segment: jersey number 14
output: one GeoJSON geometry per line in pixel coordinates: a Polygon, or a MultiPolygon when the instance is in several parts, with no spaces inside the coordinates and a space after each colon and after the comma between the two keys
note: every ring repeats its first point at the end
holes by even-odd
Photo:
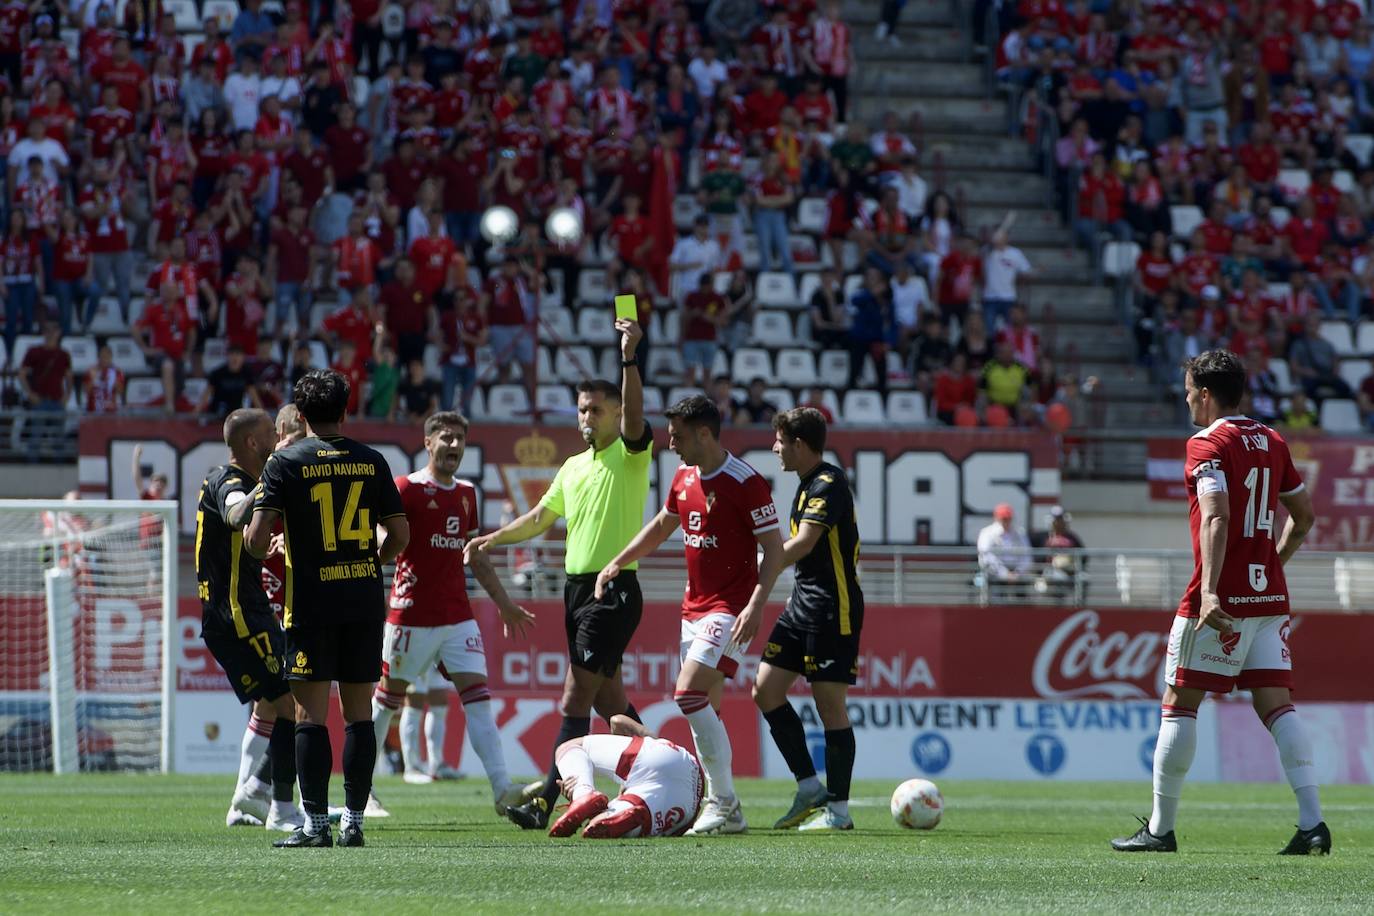
{"type": "Polygon", "coordinates": [[[1271,469],[1266,468],[1251,467],[1244,481],[1248,494],[1243,526],[1243,537],[1254,537],[1257,531],[1272,539],[1275,515],[1274,511],[1268,508],[1269,501],[1271,469]],[[1256,489],[1257,483],[1259,486],[1258,503],[1256,489]]]}
{"type": "Polygon", "coordinates": [[[324,482],[315,485],[310,491],[311,500],[319,505],[322,543],[325,551],[337,551],[339,539],[356,541],[360,551],[368,550],[372,534],[369,509],[358,507],[362,494],[364,485],[362,481],[355,481],[350,486],[344,505],[342,517],[337,524],[334,508],[333,488],[330,483],[324,482]]]}

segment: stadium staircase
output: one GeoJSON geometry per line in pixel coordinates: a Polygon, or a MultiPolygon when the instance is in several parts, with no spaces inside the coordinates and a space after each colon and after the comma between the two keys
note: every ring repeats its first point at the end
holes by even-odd
{"type": "Polygon", "coordinates": [[[852,112],[876,129],[885,111],[896,111],[921,152],[921,172],[932,193],[941,189],[951,194],[967,228],[976,232],[996,226],[1008,212],[1016,214],[1010,242],[1024,251],[1038,274],[1020,285],[1021,298],[1061,376],[1096,377],[1101,384],[1085,416],[1074,417],[1077,426],[1139,433],[1144,428],[1177,425],[1177,413],[1159,402],[1147,372],[1134,364],[1134,343],[1109,288],[1095,272],[1086,253],[1073,245],[1071,231],[1054,207],[1052,190],[1030,141],[1010,128],[1013,121],[1004,97],[989,97],[983,48],[974,48],[968,28],[969,7],[962,3],[957,13],[950,0],[910,0],[899,23],[900,47],[874,38],[878,4],[856,0],[845,4],[846,18],[853,24],[858,69],[851,85],[852,112]]]}

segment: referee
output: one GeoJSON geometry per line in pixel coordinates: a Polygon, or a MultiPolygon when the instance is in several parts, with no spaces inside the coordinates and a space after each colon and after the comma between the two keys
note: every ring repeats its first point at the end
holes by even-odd
{"type": "Polygon", "coordinates": [[[567,520],[565,622],[570,659],[561,702],[562,726],[551,750],[551,767],[541,795],[509,810],[510,819],[524,829],[544,829],[560,788],[553,751],[567,741],[588,735],[592,708],[607,719],[621,713],[639,719],[626,697],[620,671],[622,656],[642,615],[642,596],[632,563],[600,601],[593,596],[597,574],[630,542],[642,526],[652,463],[652,431],[644,419],[641,376],[635,354],[643,333],[637,322],[621,319],[614,324],[621,333],[622,389],[604,380],[589,380],[578,384],[578,425],[588,449],[566,460],[537,507],[497,531],[468,541],[466,553],[526,541],[547,531],[560,516],[567,520]]]}
{"type": "Polygon", "coordinates": [[[281,517],[285,563],[284,606],[286,677],[298,707],[295,747],[298,776],[306,817],[304,826],[274,845],[281,847],[325,847],[333,845],[328,818],[328,791],[333,755],[326,721],[331,683],[338,681],[341,710],[347,726],[343,755],[345,805],[340,834],[340,846],[363,846],[363,814],[370,791],[377,750],[370,700],[380,675],[385,607],[380,569],[404,549],[409,539],[409,528],[391,472],[380,453],[339,433],[349,399],[349,384],[341,374],[330,370],[313,370],[294,385],[294,401],[306,424],[308,436],[272,454],[264,466],[245,540],[251,554],[261,559],[267,552],[273,528],[281,517]],[[386,532],[379,544],[376,525],[386,532]]]}
{"type": "Polygon", "coordinates": [[[857,576],[859,540],[852,494],[844,470],[823,460],[827,429],[822,413],[805,407],[779,413],[772,422],[776,435],[773,448],[784,470],[797,472],[800,480],[790,513],[790,537],[784,545],[784,564],[796,564],[794,589],[767,642],[754,687],[754,699],[769,726],[774,741],[798,782],[798,789],[791,809],[775,825],[775,829],[800,828],[807,831],[833,831],[853,829],[848,802],[856,745],[846,706],[848,687],[855,684],[864,604],[857,576]],[[807,744],[801,719],[786,695],[799,675],[807,678],[825,733],[825,757],[828,788],[820,783],[807,744]],[[807,816],[823,805],[826,809],[809,821],[807,816]]]}

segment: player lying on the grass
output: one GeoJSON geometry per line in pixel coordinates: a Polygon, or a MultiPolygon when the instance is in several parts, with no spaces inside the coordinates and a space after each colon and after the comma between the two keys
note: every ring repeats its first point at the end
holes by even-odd
{"type": "Polygon", "coordinates": [[[1182,787],[1196,750],[1196,711],[1208,692],[1227,694],[1237,687],[1250,691],[1254,710],[1271,734],[1298,804],[1298,830],[1280,854],[1299,855],[1330,852],[1332,837],[1322,817],[1312,743],[1291,700],[1290,607],[1284,567],[1300,546],[1315,520],[1312,501],[1279,433],[1238,413],[1248,378],[1241,359],[1227,350],[1211,350],[1185,362],[1185,396],[1193,424],[1204,428],[1187,441],[1185,466],[1195,570],[1179,605],[1168,642],[1161,723],[1153,760],[1154,803],[1151,816],[1134,835],[1111,841],[1117,851],[1176,851],[1175,820],[1182,787]],[[1275,544],[1276,508],[1280,502],[1289,515],[1275,544]]]}
{"type": "Polygon", "coordinates": [[[238,409],[224,420],[223,436],[232,460],[208,472],[200,491],[196,515],[195,564],[202,609],[202,639],[223,670],[241,703],[253,703],[252,714],[243,739],[238,779],[226,822],[229,826],[250,825],[290,831],[302,826],[302,817],[295,804],[295,708],[283,671],[283,632],[262,587],[261,564],[245,549],[243,531],[254,503],[250,495],[275,444],[273,421],[262,409],[238,409]],[[270,786],[257,774],[272,748],[270,786]]]}
{"type": "Polygon", "coordinates": [[[791,809],[776,823],[774,828],[825,831],[854,829],[847,805],[855,754],[855,739],[847,711],[847,690],[857,680],[859,643],[865,600],[857,578],[859,539],[853,497],[844,470],[823,460],[827,429],[823,414],[813,408],[796,408],[774,416],[775,451],[784,470],[796,472],[800,480],[790,511],[790,537],[783,546],[783,565],[796,564],[794,586],[785,608],[769,636],[752,693],[756,703],[768,724],[774,741],[799,784],[791,809]],[[801,719],[786,696],[799,675],[807,678],[825,733],[826,784],[822,786],[808,748],[801,719]],[[810,813],[823,805],[823,812],[803,824],[810,813]]]}
{"type": "Polygon", "coordinates": [[[688,720],[707,779],[708,799],[690,833],[697,836],[744,832],[748,827],[733,787],[731,741],[717,712],[725,679],[734,675],[746,648],[758,631],[763,606],[782,567],[782,543],[770,485],[756,470],[724,449],[719,440],[721,416],[714,402],[698,394],[683,399],[663,413],[669,422],[670,446],[683,460],[670,486],[662,509],[598,576],[594,592],[599,599],[624,566],[652,553],[681,524],[688,582],[683,604],[680,649],[681,667],[675,688],[675,699],[688,720]]]}
{"type": "MultiPolygon", "coordinates": [[[[491,705],[483,640],[468,597],[464,569],[465,541],[478,533],[477,494],[472,484],[454,478],[465,450],[468,421],[458,412],[444,411],[431,415],[424,423],[424,442],[429,458],[425,468],[395,480],[410,528],[410,542],[396,559],[383,652],[383,674],[372,699],[373,721],[379,747],[384,743],[394,712],[400,708],[408,685],[429,672],[437,662],[443,675],[453,682],[464,708],[467,734],[490,780],[497,813],[502,816],[521,799],[521,789],[509,777],[491,705]]],[[[508,635],[524,635],[534,616],[509,598],[486,551],[470,551],[467,560],[474,577],[495,603],[508,635]]]]}
{"type": "Polygon", "coordinates": [[[624,715],[613,716],[610,721],[612,735],[588,735],[567,741],[556,750],[556,761],[562,790],[572,804],[549,830],[550,837],[570,837],[585,823],[583,838],[626,838],[682,835],[693,823],[704,794],[704,776],[696,757],[669,741],[654,737],[643,725],[624,715]],[[613,800],[597,789],[593,780],[597,774],[615,780],[622,789],[613,800]]]}

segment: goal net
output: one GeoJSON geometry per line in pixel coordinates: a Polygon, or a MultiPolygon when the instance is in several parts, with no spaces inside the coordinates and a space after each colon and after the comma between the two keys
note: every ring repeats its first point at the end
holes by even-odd
{"type": "Polygon", "coordinates": [[[51,771],[170,770],[176,577],[176,502],[85,500],[0,500],[0,771],[51,771]]]}

